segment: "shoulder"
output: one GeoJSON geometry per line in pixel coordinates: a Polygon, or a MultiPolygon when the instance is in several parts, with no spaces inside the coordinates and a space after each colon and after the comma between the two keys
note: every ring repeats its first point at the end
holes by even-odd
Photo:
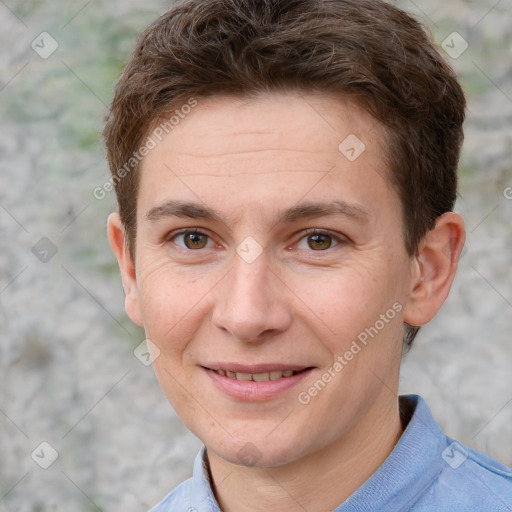
{"type": "Polygon", "coordinates": [[[484,510],[488,512],[506,512],[512,510],[512,470],[488,456],[447,437],[449,444],[441,455],[445,463],[442,469],[429,487],[417,502],[413,510],[420,512],[431,510],[434,503],[438,506],[437,510],[450,510],[450,512],[461,512],[469,510],[484,510]]]}
{"type": "Polygon", "coordinates": [[[466,512],[470,510],[490,512],[512,512],[512,470],[487,455],[468,447],[444,434],[433,417],[427,403],[420,397],[415,395],[401,396],[401,409],[410,415],[408,426],[390,458],[394,460],[395,465],[391,467],[391,477],[396,466],[402,469],[397,473],[402,479],[397,488],[396,495],[389,499],[387,510],[423,512],[466,512]],[[407,467],[407,476],[402,470],[407,467]]]}

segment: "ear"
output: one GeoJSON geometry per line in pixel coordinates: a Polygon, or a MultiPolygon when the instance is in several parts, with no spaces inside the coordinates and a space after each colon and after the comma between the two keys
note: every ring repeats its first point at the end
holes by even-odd
{"type": "Polygon", "coordinates": [[[125,310],[130,319],[136,324],[142,327],[143,325],[136,276],[135,265],[129,252],[125,240],[125,230],[118,213],[111,213],[108,218],[107,225],[107,231],[110,244],[119,264],[125,296],[125,310]]]}
{"type": "Polygon", "coordinates": [[[439,310],[447,297],[454,279],[465,240],[465,228],[463,219],[459,214],[448,212],[439,217],[434,228],[426,234],[420,244],[418,252],[414,258],[413,278],[411,282],[411,291],[406,305],[404,309],[404,321],[413,326],[420,326],[429,322],[439,310]]]}

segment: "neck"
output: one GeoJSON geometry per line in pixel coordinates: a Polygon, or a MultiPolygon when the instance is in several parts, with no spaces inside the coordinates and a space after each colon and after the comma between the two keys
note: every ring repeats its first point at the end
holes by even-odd
{"type": "Polygon", "coordinates": [[[221,508],[225,512],[257,512],[264,511],[283,512],[291,510],[306,510],[310,512],[323,512],[334,509],[342,503],[362,485],[379,467],[389,455],[398,441],[403,431],[399,413],[398,398],[394,398],[383,405],[376,403],[346,435],[325,447],[320,451],[279,467],[266,468],[254,467],[248,468],[231,464],[213,453],[208,453],[214,492],[221,508]]]}

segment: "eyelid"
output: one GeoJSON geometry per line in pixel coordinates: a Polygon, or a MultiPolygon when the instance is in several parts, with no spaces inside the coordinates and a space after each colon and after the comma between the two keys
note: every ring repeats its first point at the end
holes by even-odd
{"type": "Polygon", "coordinates": [[[334,232],[327,229],[315,228],[309,228],[305,230],[305,235],[314,235],[318,234],[327,235],[339,241],[347,240],[346,236],[339,233],[334,232]]]}
{"type": "Polygon", "coordinates": [[[164,239],[164,243],[171,242],[180,249],[185,251],[196,252],[209,248],[210,247],[205,247],[201,249],[191,249],[183,247],[175,243],[174,239],[182,235],[189,234],[197,234],[205,236],[208,238],[208,241],[216,245],[219,245],[208,232],[208,231],[201,228],[193,227],[189,227],[173,231],[165,235],[164,239]]]}
{"type": "Polygon", "coordinates": [[[312,252],[317,252],[319,253],[326,252],[340,245],[348,242],[348,237],[331,231],[326,229],[316,228],[308,228],[302,232],[296,243],[293,245],[296,245],[300,242],[305,238],[312,235],[325,235],[329,237],[336,242],[334,246],[328,249],[316,251],[310,250],[312,252]]]}
{"type": "MultiPolygon", "coordinates": [[[[171,242],[180,249],[185,251],[196,252],[209,248],[197,249],[196,250],[185,248],[175,243],[174,239],[179,236],[191,233],[206,236],[210,242],[218,246],[222,245],[214,240],[214,237],[209,234],[209,230],[196,227],[188,227],[175,230],[165,235],[164,239],[164,243],[171,242]]],[[[326,252],[341,244],[347,243],[350,240],[344,235],[339,234],[326,229],[316,228],[307,228],[301,232],[299,237],[293,245],[294,247],[301,241],[308,236],[315,235],[325,235],[331,237],[336,242],[334,246],[322,251],[317,251],[309,250],[312,252],[326,252]]]]}

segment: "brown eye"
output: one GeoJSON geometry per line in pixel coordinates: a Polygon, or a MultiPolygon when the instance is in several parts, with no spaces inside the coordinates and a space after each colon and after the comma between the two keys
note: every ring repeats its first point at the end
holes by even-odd
{"type": "Polygon", "coordinates": [[[314,234],[308,236],[307,241],[309,248],[316,250],[325,250],[330,248],[332,244],[332,237],[328,235],[324,234],[314,234]]]}
{"type": "Polygon", "coordinates": [[[183,234],[185,246],[189,249],[200,249],[205,248],[208,242],[208,237],[203,234],[194,232],[192,233],[187,233],[183,234]]]}
{"type": "Polygon", "coordinates": [[[203,233],[196,230],[185,230],[179,233],[169,236],[168,241],[172,243],[185,250],[198,250],[206,248],[206,249],[211,248],[215,245],[213,241],[209,236],[203,233]]]}

